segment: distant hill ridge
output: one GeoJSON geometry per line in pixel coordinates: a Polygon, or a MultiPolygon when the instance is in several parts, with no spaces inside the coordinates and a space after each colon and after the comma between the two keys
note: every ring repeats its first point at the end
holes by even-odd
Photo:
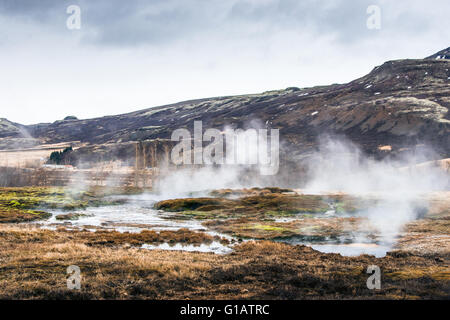
{"type": "Polygon", "coordinates": [[[367,152],[383,155],[385,151],[380,151],[379,146],[390,145],[393,153],[405,147],[425,142],[437,150],[444,159],[450,157],[450,145],[449,132],[450,116],[448,112],[450,105],[450,72],[449,47],[425,59],[412,59],[389,61],[375,68],[367,75],[348,83],[299,89],[291,88],[255,94],[199,99],[146,109],[124,114],[84,120],[73,118],[52,123],[23,126],[4,119],[0,120],[0,149],[7,149],[18,143],[40,144],[79,141],[88,145],[117,144],[147,139],[170,138],[172,131],[182,127],[192,128],[194,120],[202,120],[205,127],[223,128],[226,124],[243,127],[251,121],[256,120],[268,127],[281,129],[280,134],[286,146],[290,147],[290,156],[296,157],[313,150],[320,134],[328,133],[346,136],[367,152]]]}

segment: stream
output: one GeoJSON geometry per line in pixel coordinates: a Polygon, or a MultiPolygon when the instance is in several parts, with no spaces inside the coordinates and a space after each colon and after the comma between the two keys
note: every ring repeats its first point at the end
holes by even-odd
{"type": "MultiPolygon", "coordinates": [[[[173,218],[174,213],[166,212],[154,209],[154,204],[161,199],[149,194],[133,196],[116,196],[115,198],[128,200],[124,204],[98,207],[89,207],[85,209],[72,210],[69,212],[61,210],[46,210],[53,214],[48,220],[30,222],[43,228],[55,230],[59,227],[64,227],[68,229],[85,229],[93,232],[99,229],[136,233],[148,229],[156,231],[167,230],[174,231],[183,228],[191,230],[204,232],[212,236],[218,236],[232,240],[231,236],[213,231],[202,225],[203,220],[188,219],[182,220],[173,218]],[[56,217],[70,213],[81,215],[77,220],[60,220],[56,217]]],[[[325,253],[338,253],[344,256],[357,256],[361,254],[368,254],[383,257],[393,246],[374,243],[361,242],[357,239],[309,239],[293,237],[275,240],[295,245],[306,245],[325,253]]],[[[144,244],[141,248],[150,249],[194,251],[198,252],[212,252],[218,254],[225,254],[231,252],[233,245],[239,241],[226,245],[215,241],[208,244],[193,245],[181,244],[144,244]]],[[[335,217],[334,211],[330,211],[325,214],[318,215],[318,218],[335,217]]],[[[277,221],[290,221],[303,218],[299,217],[281,218],[277,221]]]]}

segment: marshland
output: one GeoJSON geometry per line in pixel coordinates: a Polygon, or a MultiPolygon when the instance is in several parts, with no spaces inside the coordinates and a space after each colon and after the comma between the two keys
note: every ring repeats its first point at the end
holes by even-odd
{"type": "Polygon", "coordinates": [[[417,206],[418,216],[404,225],[393,242],[389,242],[365,214],[381,200],[375,196],[352,196],[342,193],[307,194],[298,189],[280,188],[257,188],[223,189],[195,192],[181,198],[165,199],[161,194],[138,188],[91,187],[76,191],[61,187],[0,188],[0,298],[7,299],[202,299],[208,298],[221,299],[366,299],[391,298],[396,299],[449,298],[449,248],[450,208],[448,192],[436,192],[427,196],[428,209],[417,206]],[[378,265],[382,271],[382,289],[369,291],[366,284],[368,276],[366,270],[369,265],[378,265]],[[81,290],[69,290],[66,284],[68,265],[79,265],[82,275],[81,290]]]}
{"type": "Polygon", "coordinates": [[[326,141],[305,165],[305,170],[291,171],[289,176],[298,178],[299,187],[287,187],[282,173],[270,188],[246,166],[177,168],[173,167],[146,168],[157,161],[145,160],[146,150],[144,143],[136,144],[135,167],[105,170],[69,168],[36,169],[42,185],[38,186],[27,175],[35,171],[6,171],[7,182],[20,181],[24,186],[0,188],[0,298],[9,299],[432,299],[449,298],[450,218],[450,198],[447,162],[417,164],[417,160],[407,162],[381,161],[364,156],[348,142],[326,141]],[[67,266],[79,266],[81,273],[81,286],[78,291],[67,287],[67,266]],[[367,268],[375,265],[381,268],[382,285],[380,289],[369,289],[367,268]]]}

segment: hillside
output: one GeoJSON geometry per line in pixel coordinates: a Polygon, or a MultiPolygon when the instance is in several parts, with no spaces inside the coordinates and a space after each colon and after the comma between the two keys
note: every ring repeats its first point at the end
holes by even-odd
{"type": "Polygon", "coordinates": [[[294,157],[307,153],[313,148],[319,135],[325,133],[344,135],[362,147],[366,152],[383,156],[387,151],[379,150],[379,146],[391,145],[391,154],[395,154],[408,147],[423,143],[431,144],[442,158],[450,157],[450,143],[449,132],[450,116],[448,112],[450,105],[450,62],[448,54],[448,48],[428,58],[390,61],[376,67],[367,75],[348,83],[299,89],[294,88],[247,95],[210,98],[181,102],[164,106],[150,108],[126,114],[83,120],[70,117],[66,120],[51,123],[22,126],[3,119],[0,123],[0,149],[7,149],[22,144],[47,144],[78,141],[87,145],[116,144],[148,139],[169,138],[173,130],[182,127],[192,128],[194,120],[202,120],[205,127],[221,128],[226,125],[243,127],[254,119],[270,128],[279,128],[281,137],[291,151],[289,156],[294,157]]]}
{"type": "Polygon", "coordinates": [[[427,59],[450,59],[450,47],[436,53],[431,56],[427,57],[427,59]]]}

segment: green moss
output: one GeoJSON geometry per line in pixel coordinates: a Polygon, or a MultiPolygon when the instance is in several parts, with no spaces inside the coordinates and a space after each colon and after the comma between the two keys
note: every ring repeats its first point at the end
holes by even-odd
{"type": "Polygon", "coordinates": [[[321,196],[309,195],[297,195],[275,194],[264,194],[262,195],[245,197],[239,200],[240,202],[248,206],[252,206],[257,209],[264,209],[264,211],[275,211],[293,213],[311,212],[316,213],[325,212],[329,209],[329,205],[323,200],[321,196]]]}
{"type": "MultiPolygon", "coordinates": [[[[113,205],[123,203],[121,200],[112,200],[106,199],[103,197],[112,193],[104,189],[96,188],[88,191],[74,192],[68,192],[64,188],[42,187],[26,187],[22,188],[0,188],[0,222],[19,222],[23,221],[47,218],[52,215],[41,211],[35,209],[54,209],[69,210],[82,209],[91,206],[113,205]]],[[[136,190],[130,190],[126,189],[125,192],[133,192],[136,190]]],[[[115,195],[118,190],[113,190],[115,195]]]]}
{"type": "Polygon", "coordinates": [[[21,207],[24,205],[22,204],[18,201],[17,200],[13,200],[9,202],[9,206],[14,207],[21,207]]]}
{"type": "Polygon", "coordinates": [[[191,211],[183,211],[182,214],[184,216],[188,216],[192,217],[196,219],[212,219],[216,217],[210,212],[199,211],[195,211],[189,210],[191,211]]]}
{"type": "Polygon", "coordinates": [[[340,213],[351,213],[357,211],[357,208],[354,206],[346,202],[341,202],[343,201],[335,203],[335,212],[339,214],[340,213]]]}
{"type": "Polygon", "coordinates": [[[265,212],[265,215],[271,217],[280,217],[289,216],[293,216],[294,214],[288,211],[282,211],[284,210],[277,211],[273,210],[269,210],[265,212]]]}
{"type": "Polygon", "coordinates": [[[250,228],[257,230],[269,231],[280,232],[290,232],[290,230],[285,228],[273,226],[271,225],[255,225],[250,228]]]}
{"type": "Polygon", "coordinates": [[[77,220],[81,217],[89,216],[89,215],[77,213],[72,213],[68,214],[65,214],[56,216],[55,218],[58,220],[77,220]]]}
{"type": "MultiPolygon", "coordinates": [[[[175,212],[182,211],[186,211],[197,210],[202,211],[201,208],[207,208],[215,210],[216,209],[225,208],[228,201],[223,199],[209,198],[186,198],[184,199],[178,199],[166,200],[158,202],[155,206],[156,209],[175,212]]],[[[205,211],[211,211],[210,209],[205,211]]]]}
{"type": "Polygon", "coordinates": [[[309,234],[320,233],[321,230],[322,232],[322,228],[319,226],[307,226],[299,228],[297,232],[300,234],[309,234]]]}
{"type": "MultiPolygon", "coordinates": [[[[247,191],[242,191],[243,197],[237,199],[215,198],[196,198],[174,199],[157,202],[154,208],[171,212],[184,212],[185,216],[202,217],[222,217],[227,218],[252,217],[257,217],[261,219],[276,217],[292,216],[301,213],[310,213],[310,214],[326,212],[329,208],[328,203],[324,201],[321,196],[309,195],[297,195],[278,193],[271,193],[270,190],[263,189],[265,193],[249,196],[247,191]],[[203,212],[211,212],[208,214],[203,212]]],[[[228,189],[221,193],[228,194],[228,189]]],[[[280,189],[272,188],[275,192],[280,189]]]]}

